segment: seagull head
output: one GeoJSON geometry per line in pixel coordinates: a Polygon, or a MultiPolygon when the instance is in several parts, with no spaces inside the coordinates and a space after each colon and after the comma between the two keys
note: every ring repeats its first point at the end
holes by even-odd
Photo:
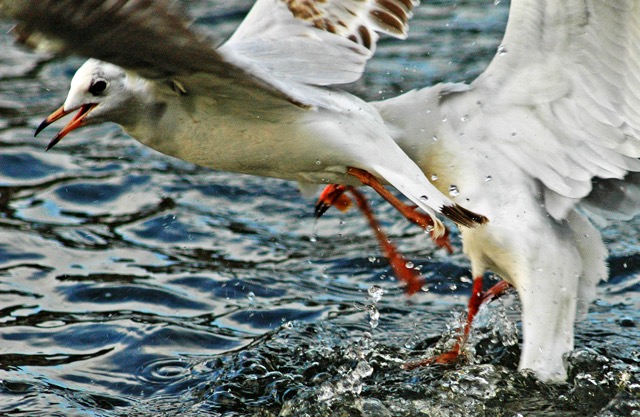
{"type": "Polygon", "coordinates": [[[124,69],[109,63],[90,58],[78,70],[72,79],[69,92],[63,105],[44,120],[36,130],[35,136],[50,124],[73,112],[77,112],[65,127],[60,130],[49,143],[46,149],[48,150],[54,146],[71,131],[86,125],[101,123],[107,121],[117,122],[125,118],[128,111],[127,101],[131,98],[131,93],[127,87],[127,74],[124,69]]]}

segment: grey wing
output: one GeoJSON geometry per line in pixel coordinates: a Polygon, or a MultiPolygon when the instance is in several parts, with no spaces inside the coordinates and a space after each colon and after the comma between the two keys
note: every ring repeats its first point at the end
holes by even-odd
{"type": "MultiPolygon", "coordinates": [[[[211,85],[217,86],[235,84],[236,91],[244,87],[250,90],[265,92],[280,99],[295,101],[274,82],[234,63],[213,48],[211,41],[191,30],[189,22],[176,1],[162,0],[0,0],[0,16],[18,21],[15,31],[21,41],[31,46],[47,48],[57,53],[70,53],[106,61],[136,72],[146,78],[169,78],[178,77],[188,83],[189,77],[195,74],[208,74],[211,85]]],[[[204,78],[199,75],[198,82],[204,78]]]]}
{"type": "Polygon", "coordinates": [[[71,53],[103,60],[149,76],[168,76],[189,72],[204,71],[223,74],[232,69],[205,39],[198,36],[189,29],[189,24],[181,10],[173,2],[161,0],[152,1],[146,0],[113,1],[95,0],[0,0],[0,8],[3,14],[19,21],[16,30],[22,42],[36,46],[45,42],[58,53],[71,53]]]}
{"type": "MultiPolygon", "coordinates": [[[[471,86],[483,96],[483,106],[493,109],[484,121],[487,138],[491,138],[494,149],[513,161],[544,185],[545,204],[549,213],[556,219],[564,218],[567,212],[582,200],[592,208],[597,208],[597,197],[606,195],[602,187],[625,185],[625,178],[633,179],[631,187],[637,187],[637,176],[629,176],[630,172],[640,172],[640,44],[640,3],[636,0],[566,0],[560,1],[512,0],[507,31],[498,52],[489,67],[471,86]]],[[[601,211],[622,214],[616,207],[623,207],[627,215],[639,199],[634,197],[619,205],[600,204],[601,211]]],[[[616,195],[631,196],[623,192],[616,195]]]]}

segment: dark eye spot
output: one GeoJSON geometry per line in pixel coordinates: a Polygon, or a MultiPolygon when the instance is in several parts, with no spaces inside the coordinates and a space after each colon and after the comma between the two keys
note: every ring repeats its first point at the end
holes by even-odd
{"type": "Polygon", "coordinates": [[[104,80],[96,80],[91,82],[91,84],[89,88],[89,91],[92,95],[97,96],[102,94],[105,90],[107,86],[107,82],[104,80]]]}

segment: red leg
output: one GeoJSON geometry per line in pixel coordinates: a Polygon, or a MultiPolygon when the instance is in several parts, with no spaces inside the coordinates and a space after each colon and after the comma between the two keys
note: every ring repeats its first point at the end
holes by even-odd
{"type": "Polygon", "coordinates": [[[420,290],[425,282],[416,270],[407,267],[407,261],[397,250],[383,232],[368,203],[363,194],[353,187],[332,184],[326,187],[321,194],[316,205],[316,215],[321,216],[330,206],[335,206],[339,209],[348,209],[351,204],[351,200],[344,194],[348,189],[355,199],[359,207],[369,222],[370,226],[374,231],[385,257],[388,259],[396,277],[402,282],[407,283],[406,291],[408,295],[412,295],[420,290]]]}
{"type": "Polygon", "coordinates": [[[420,290],[424,284],[424,280],[415,269],[407,267],[407,260],[400,254],[392,243],[388,239],[382,230],[370,207],[366,199],[359,191],[352,187],[347,188],[353,196],[358,206],[366,217],[377,238],[379,243],[393,270],[396,277],[407,285],[406,289],[406,293],[410,295],[414,294],[420,290]]]}
{"type": "Polygon", "coordinates": [[[371,187],[405,217],[422,228],[430,231],[430,235],[438,247],[445,248],[449,254],[453,254],[453,248],[451,245],[449,237],[449,230],[445,228],[445,233],[438,238],[434,238],[431,230],[434,224],[433,219],[428,214],[417,211],[417,207],[413,205],[408,205],[402,202],[384,187],[375,176],[366,171],[360,169],[349,167],[347,173],[355,177],[364,184],[371,187]]]}
{"type": "MultiPolygon", "coordinates": [[[[331,184],[325,187],[321,193],[316,204],[315,209],[316,217],[320,217],[332,206],[336,206],[339,210],[344,211],[348,210],[351,205],[351,200],[343,194],[347,188],[342,185],[331,184]]],[[[426,230],[433,226],[433,221],[429,215],[416,211],[416,206],[408,205],[403,203],[376,181],[374,177],[362,170],[366,175],[362,178],[373,178],[383,191],[381,192],[376,189],[379,193],[406,217],[411,221],[426,230]]],[[[450,242],[450,234],[448,229],[445,229],[445,233],[441,236],[436,238],[430,231],[431,238],[438,247],[443,248],[451,255],[453,252],[453,248],[450,242]]],[[[362,182],[369,186],[369,182],[362,182]]]]}
{"type": "Polygon", "coordinates": [[[452,364],[459,361],[462,349],[468,338],[471,328],[473,320],[477,314],[481,305],[489,302],[503,295],[512,286],[505,281],[501,281],[483,293],[482,289],[483,277],[479,276],[474,279],[472,293],[468,303],[468,310],[467,319],[462,334],[458,336],[458,339],[452,349],[435,357],[426,358],[416,361],[409,362],[403,365],[403,369],[410,370],[435,363],[446,364],[452,364]]]}
{"type": "Polygon", "coordinates": [[[361,181],[364,185],[368,185],[372,188],[395,208],[405,217],[414,223],[425,229],[432,228],[434,224],[433,219],[429,215],[416,211],[416,207],[408,205],[403,203],[383,186],[376,177],[366,171],[360,169],[349,167],[347,173],[361,181]]]}

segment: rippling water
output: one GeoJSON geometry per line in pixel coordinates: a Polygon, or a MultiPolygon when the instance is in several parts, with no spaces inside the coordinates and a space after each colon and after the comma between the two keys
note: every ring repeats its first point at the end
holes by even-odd
{"type": "MultiPolygon", "coordinates": [[[[470,291],[468,264],[459,252],[450,257],[433,248],[426,236],[382,203],[377,209],[391,237],[429,280],[424,292],[407,300],[379,253],[375,240],[359,213],[331,213],[316,223],[312,215],[312,199],[301,197],[293,183],[210,171],[157,154],[127,137],[116,125],[105,125],[76,131],[50,152],[43,152],[52,128],[35,140],[32,133],[39,122],[63,101],[71,77],[82,59],[51,59],[13,46],[7,23],[0,25],[0,311],[0,414],[32,416],[219,416],[458,416],[475,415],[598,416],[640,415],[639,293],[640,289],[639,221],[610,225],[602,230],[610,250],[611,279],[599,287],[599,296],[586,320],[577,326],[577,349],[570,359],[569,383],[549,386],[518,370],[518,303],[512,295],[483,309],[468,349],[469,364],[451,368],[435,367],[406,372],[398,366],[452,341],[470,291]],[[367,292],[377,285],[385,292],[378,301],[367,292]]],[[[452,2],[441,0],[427,2],[417,9],[408,42],[384,40],[364,79],[350,89],[371,100],[439,81],[472,80],[486,66],[502,36],[509,3],[490,0],[452,2]]],[[[228,35],[241,20],[251,1],[194,1],[190,9],[203,31],[228,35]]]]}

